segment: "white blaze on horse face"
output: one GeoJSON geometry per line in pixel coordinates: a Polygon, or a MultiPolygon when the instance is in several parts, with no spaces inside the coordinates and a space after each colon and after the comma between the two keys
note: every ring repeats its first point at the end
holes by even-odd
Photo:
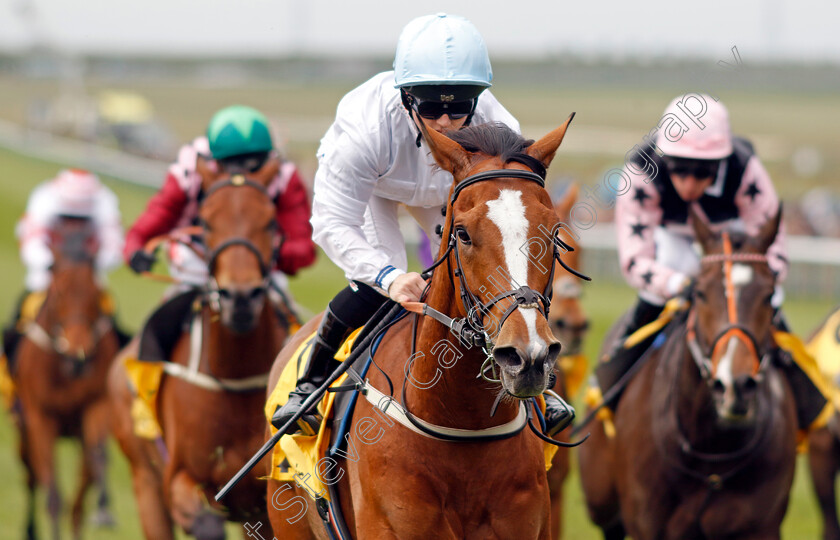
{"type": "MultiPolygon", "coordinates": [[[[735,263],[732,267],[730,277],[732,281],[732,285],[736,295],[735,301],[737,302],[739,293],[741,288],[749,283],[753,280],[754,274],[752,266],[747,264],[741,264],[735,263]]],[[[724,277],[724,287],[726,291],[726,277],[724,277]]]]}
{"type": "MultiPolygon", "coordinates": [[[[520,249],[528,239],[529,222],[525,214],[525,208],[521,199],[522,195],[520,191],[503,189],[498,199],[486,203],[489,210],[487,216],[499,229],[502,237],[502,244],[508,272],[517,286],[523,286],[528,284],[528,273],[529,261],[527,255],[520,249]]],[[[529,354],[536,357],[547,345],[538,334],[536,326],[537,309],[518,309],[517,312],[521,314],[526,324],[529,335],[529,354]]]]}

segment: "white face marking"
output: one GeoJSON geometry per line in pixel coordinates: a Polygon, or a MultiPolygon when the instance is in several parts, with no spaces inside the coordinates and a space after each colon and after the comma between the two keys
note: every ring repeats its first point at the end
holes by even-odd
{"type": "MultiPolygon", "coordinates": [[[[488,210],[487,216],[500,230],[507,269],[512,279],[520,286],[528,285],[528,256],[519,249],[528,239],[529,222],[525,215],[525,208],[521,200],[522,192],[503,188],[498,199],[487,202],[488,210]]],[[[520,309],[516,311],[521,314],[526,324],[529,335],[529,349],[528,353],[533,355],[546,347],[546,343],[538,335],[536,327],[536,310],[530,309],[520,309]]]]}
{"type": "Polygon", "coordinates": [[[737,338],[733,336],[729,338],[726,351],[721,358],[716,371],[716,376],[724,385],[723,405],[726,411],[733,406],[735,399],[732,368],[733,364],[733,359],[738,342],[737,338]]]}
{"type": "Polygon", "coordinates": [[[746,285],[753,280],[753,269],[751,265],[741,264],[733,264],[731,276],[734,287],[741,287],[746,285]]]}
{"type": "MultiPolygon", "coordinates": [[[[730,278],[732,283],[733,291],[735,298],[732,300],[737,303],[739,301],[740,289],[750,283],[753,279],[754,274],[752,265],[738,263],[734,263],[732,267],[730,278]]],[[[724,291],[728,291],[727,278],[724,273],[723,283],[724,291]]]]}

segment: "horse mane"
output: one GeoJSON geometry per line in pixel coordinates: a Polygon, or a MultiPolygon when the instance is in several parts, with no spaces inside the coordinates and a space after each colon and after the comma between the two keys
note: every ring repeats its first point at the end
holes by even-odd
{"type": "Polygon", "coordinates": [[[516,161],[524,164],[541,176],[545,177],[545,168],[538,160],[526,154],[525,150],[535,142],[531,139],[526,139],[506,125],[500,122],[490,122],[466,127],[451,133],[447,133],[448,137],[459,144],[467,151],[473,153],[482,153],[492,156],[497,156],[505,163],[516,161]]]}

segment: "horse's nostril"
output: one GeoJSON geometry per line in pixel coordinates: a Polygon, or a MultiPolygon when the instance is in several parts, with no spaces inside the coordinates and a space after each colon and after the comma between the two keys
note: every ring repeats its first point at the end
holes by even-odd
{"type": "Polygon", "coordinates": [[[724,393],[725,389],[725,386],[723,382],[719,379],[715,379],[712,385],[712,391],[718,393],[724,393]]]}
{"type": "Polygon", "coordinates": [[[265,294],[265,289],[261,287],[257,287],[251,290],[250,296],[251,300],[256,300],[263,296],[264,292],[265,294]]]}
{"type": "Polygon", "coordinates": [[[547,362],[553,364],[556,359],[560,354],[562,347],[558,341],[549,345],[548,350],[547,358],[547,362]]]}
{"type": "Polygon", "coordinates": [[[738,385],[742,390],[743,394],[749,394],[753,393],[757,390],[758,384],[756,379],[751,376],[745,375],[738,380],[738,385]]]}
{"type": "Polygon", "coordinates": [[[517,370],[521,368],[523,364],[522,358],[515,347],[498,347],[493,350],[493,357],[498,364],[504,368],[513,370],[517,370]]]}

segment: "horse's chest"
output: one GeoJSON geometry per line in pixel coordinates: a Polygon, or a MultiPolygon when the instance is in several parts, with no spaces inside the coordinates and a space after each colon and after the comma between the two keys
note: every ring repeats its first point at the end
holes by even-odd
{"type": "Polygon", "coordinates": [[[527,460],[511,460],[504,466],[487,452],[470,445],[447,445],[437,451],[409,448],[403,439],[402,450],[396,454],[384,446],[379,454],[359,461],[353,468],[351,486],[354,501],[366,500],[361,513],[368,513],[371,520],[385,524],[400,538],[535,538],[548,524],[548,492],[544,465],[540,462],[531,463],[527,460]]]}

